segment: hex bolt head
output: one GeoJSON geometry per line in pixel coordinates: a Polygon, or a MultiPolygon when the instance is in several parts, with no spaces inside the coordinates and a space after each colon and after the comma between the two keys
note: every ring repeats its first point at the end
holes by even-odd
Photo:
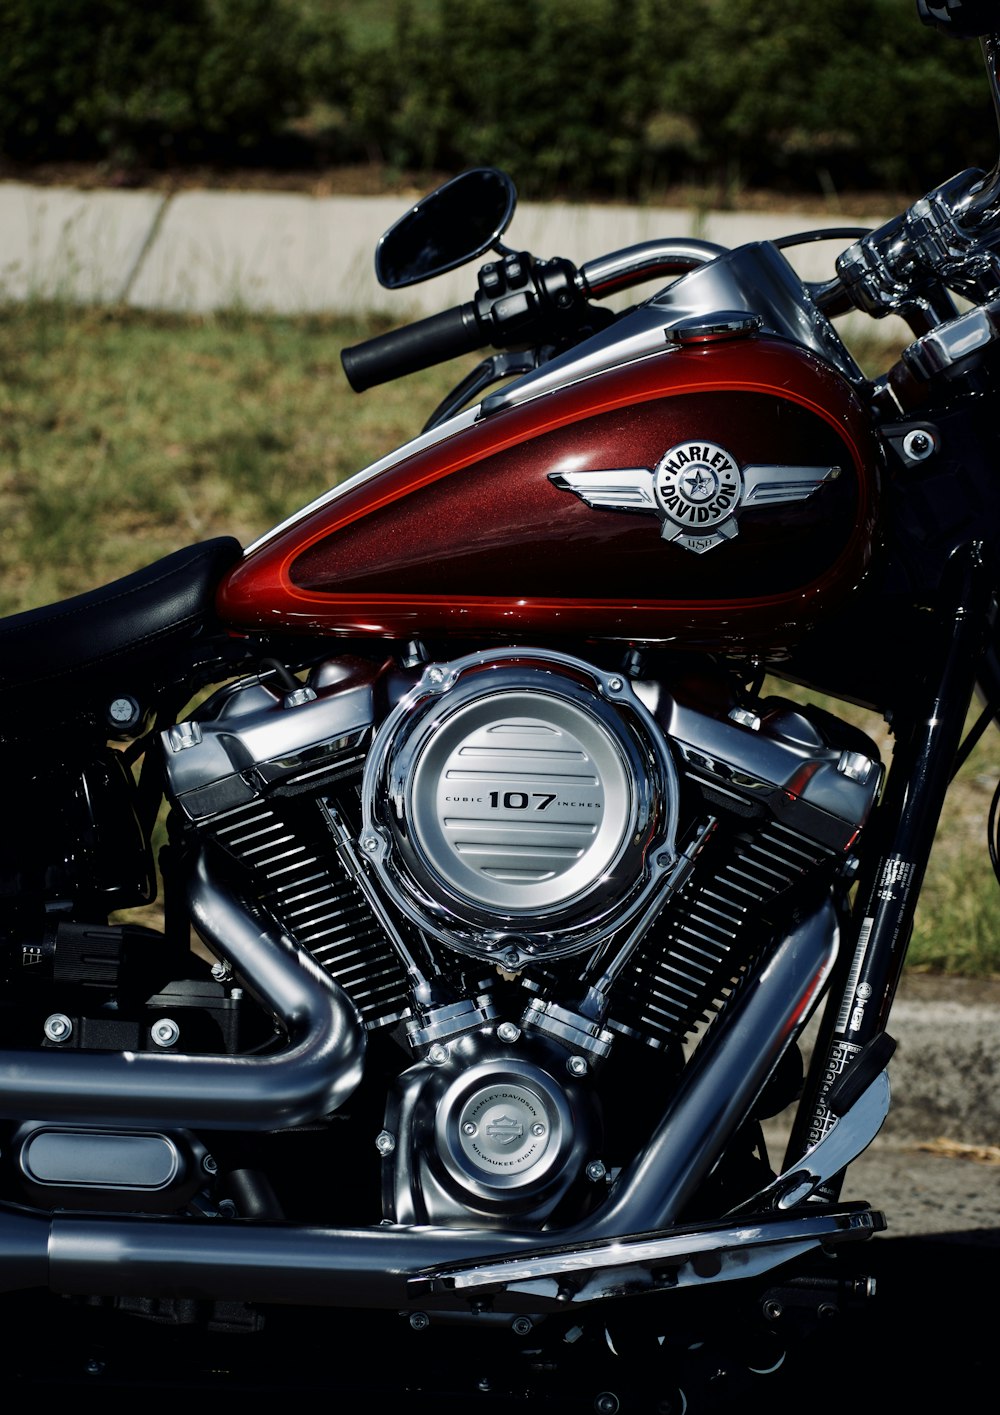
{"type": "Polygon", "coordinates": [[[574,1055],[568,1058],[566,1065],[570,1074],[576,1077],[582,1077],[587,1075],[588,1071],[588,1064],[586,1058],[581,1055],[574,1055]]]}
{"type": "Polygon", "coordinates": [[[620,692],[624,686],[623,681],[620,677],[616,676],[609,679],[607,685],[609,689],[614,692],[620,692]]]}
{"type": "Polygon", "coordinates": [[[519,1316],[514,1318],[511,1324],[511,1329],[514,1334],[521,1337],[528,1336],[533,1329],[533,1324],[530,1318],[526,1316],[519,1316]]]}
{"type": "Polygon", "coordinates": [[[448,1059],[448,1053],[445,1047],[439,1044],[435,1044],[429,1048],[426,1059],[431,1065],[438,1066],[444,1065],[448,1059]]]}
{"type": "Polygon", "coordinates": [[[511,1022],[505,1021],[498,1026],[497,1031],[497,1035],[498,1039],[505,1043],[512,1043],[517,1041],[520,1036],[520,1028],[511,1022]]]}
{"type": "Polygon", "coordinates": [[[396,1142],[394,1135],[387,1131],[383,1130],[376,1138],[375,1143],[377,1149],[381,1155],[386,1156],[390,1154],[394,1151],[396,1142]]]}
{"type": "Polygon", "coordinates": [[[70,1039],[73,1031],[73,1024],[70,1018],[64,1014],[54,1013],[44,1020],[43,1029],[45,1037],[52,1042],[63,1043],[70,1039]]]}
{"type": "Polygon", "coordinates": [[[605,1178],[607,1172],[606,1167],[601,1160],[594,1160],[587,1164],[586,1169],[586,1175],[589,1181],[593,1183],[599,1182],[605,1178]]]}
{"type": "Polygon", "coordinates": [[[536,1122],[531,1125],[531,1134],[537,1138],[542,1137],[546,1132],[546,1128],[544,1124],[540,1122],[536,1122]]]}
{"type": "Polygon", "coordinates": [[[775,1299],[768,1299],[763,1303],[762,1312],[766,1320],[771,1321],[776,1321],[783,1315],[783,1306],[781,1302],[775,1299]]]}
{"type": "Polygon", "coordinates": [[[423,1312],[414,1312],[409,1315],[409,1324],[414,1331],[421,1331],[426,1329],[430,1324],[430,1320],[427,1314],[423,1312]]]}
{"type": "Polygon", "coordinates": [[[475,1123],[467,1120],[462,1126],[462,1131],[466,1136],[471,1137],[477,1133],[477,1127],[475,1123]]]}
{"type": "Polygon", "coordinates": [[[170,1047],[176,1043],[180,1034],[180,1027],[172,1018],[163,1018],[155,1021],[150,1030],[150,1038],[156,1046],[163,1048],[170,1047]]]}

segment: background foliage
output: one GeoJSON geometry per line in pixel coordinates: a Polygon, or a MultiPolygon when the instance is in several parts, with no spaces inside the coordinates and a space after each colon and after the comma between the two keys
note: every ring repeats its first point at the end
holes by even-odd
{"type": "Polygon", "coordinates": [[[754,185],[824,192],[871,187],[923,190],[963,167],[992,165],[996,131],[977,43],[950,39],[919,24],[912,0],[643,0],[536,0],[513,10],[492,0],[161,0],[151,9],[126,0],[0,0],[0,154],[16,161],[95,160],[141,168],[197,161],[310,165],[375,161],[391,168],[443,171],[486,162],[508,167],[525,196],[594,193],[640,198],[667,184],[713,184],[723,193],[754,185]]]}

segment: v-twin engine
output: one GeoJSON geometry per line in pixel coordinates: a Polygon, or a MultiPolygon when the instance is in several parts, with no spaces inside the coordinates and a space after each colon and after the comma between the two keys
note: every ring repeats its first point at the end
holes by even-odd
{"type": "Polygon", "coordinates": [[[221,857],[233,891],[308,951],[348,995],[370,1038],[396,1038],[384,1079],[382,1213],[395,1221],[489,1224],[519,1216],[535,1224],[578,1216],[604,1192],[601,1184],[647,1136],[654,1118],[637,1098],[645,1076],[674,1086],[692,1046],[715,1027],[797,916],[850,874],[852,846],[874,803],[882,774],[869,739],[822,711],[776,698],[735,700],[725,677],[708,662],[632,656],[618,669],[547,649],[509,647],[427,662],[331,658],[302,682],[267,672],[228,686],[163,736],[169,788],[187,837],[221,857]]]}

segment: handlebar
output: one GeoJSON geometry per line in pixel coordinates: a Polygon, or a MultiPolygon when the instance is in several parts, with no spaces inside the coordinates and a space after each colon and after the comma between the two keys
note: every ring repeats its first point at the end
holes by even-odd
{"type": "Polygon", "coordinates": [[[489,343],[489,336],[481,327],[474,302],[468,302],[365,341],[342,352],[342,364],[350,386],[357,392],[478,349],[489,343]]]}
{"type": "Polygon", "coordinates": [[[589,262],[578,269],[564,259],[537,260],[528,253],[508,252],[502,260],[488,263],[479,270],[479,291],[476,299],[342,350],[341,360],[349,385],[357,392],[487,346],[504,349],[558,341],[594,319],[595,310],[588,302],[659,276],[679,276],[726,253],[726,248],[706,241],[679,239],[643,242],[589,262]]]}

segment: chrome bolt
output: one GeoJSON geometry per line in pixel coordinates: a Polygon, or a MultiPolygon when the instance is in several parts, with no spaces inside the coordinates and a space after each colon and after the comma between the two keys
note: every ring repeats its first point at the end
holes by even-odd
{"type": "Polygon", "coordinates": [[[61,1043],[67,1041],[72,1034],[73,1026],[71,1019],[64,1014],[57,1013],[49,1016],[45,1021],[43,1025],[44,1034],[48,1040],[61,1043]]]}
{"type": "Polygon", "coordinates": [[[535,1122],[531,1127],[531,1133],[536,1137],[542,1137],[546,1132],[546,1128],[544,1124],[540,1122],[535,1122]]]}
{"type": "Polygon", "coordinates": [[[377,1149],[381,1155],[386,1156],[390,1154],[394,1151],[396,1142],[394,1135],[387,1131],[383,1130],[376,1138],[375,1143],[377,1149]]]}
{"type": "Polygon", "coordinates": [[[845,750],[838,760],[836,769],[841,774],[861,784],[866,783],[874,767],[874,762],[864,754],[857,752],[845,750]]]}
{"type": "Polygon", "coordinates": [[[771,1321],[775,1321],[781,1317],[783,1313],[783,1306],[781,1302],[775,1299],[768,1299],[763,1303],[762,1312],[766,1320],[771,1321]]]}
{"type": "Polygon", "coordinates": [[[521,956],[518,949],[513,947],[508,947],[504,952],[502,956],[505,964],[511,969],[517,968],[521,961],[521,956]]]}
{"type": "Polygon", "coordinates": [[[93,1376],[102,1375],[106,1367],[106,1363],[101,1359],[94,1357],[86,1359],[85,1366],[86,1374],[93,1376]]]}
{"type": "Polygon", "coordinates": [[[614,692],[618,692],[622,690],[623,686],[623,680],[618,677],[613,677],[608,680],[608,689],[614,692]]]}
{"type": "Polygon", "coordinates": [[[285,694],[282,700],[282,708],[292,708],[316,700],[317,694],[314,689],[304,685],[285,694]]]}
{"type": "Polygon", "coordinates": [[[608,1391],[599,1393],[594,1402],[594,1408],[598,1415],[616,1415],[620,1407],[620,1401],[614,1393],[608,1391]]]}
{"type": "Polygon", "coordinates": [[[211,972],[212,978],[221,983],[228,982],[232,977],[232,970],[228,962],[224,961],[219,961],[212,965],[211,972]]]}
{"type": "Polygon", "coordinates": [[[509,1044],[517,1041],[520,1036],[520,1028],[511,1022],[507,1021],[500,1024],[497,1029],[497,1035],[499,1040],[509,1044]]]}
{"type": "Polygon", "coordinates": [[[466,1136],[471,1137],[477,1133],[477,1127],[475,1123],[467,1120],[462,1126],[462,1131],[466,1136]]]}
{"type": "Polygon", "coordinates": [[[430,683],[438,685],[444,681],[445,677],[445,672],[440,666],[434,665],[427,670],[427,678],[430,683]]]}
{"type": "Polygon", "coordinates": [[[530,1318],[526,1316],[518,1316],[511,1322],[511,1330],[515,1335],[523,1337],[529,1335],[533,1328],[533,1324],[530,1318]]]}
{"type": "Polygon", "coordinates": [[[426,1059],[431,1065],[437,1066],[444,1065],[448,1059],[448,1054],[447,1049],[439,1044],[435,1044],[429,1048],[426,1059]]]}
{"type": "Polygon", "coordinates": [[[218,1164],[214,1157],[207,1153],[202,1160],[202,1168],[207,1174],[214,1175],[218,1172],[218,1164]]]}
{"type": "Polygon", "coordinates": [[[578,1077],[582,1077],[588,1074],[588,1064],[586,1058],[580,1055],[573,1055],[567,1061],[566,1066],[571,1075],[578,1077]]]}
{"type": "Polygon", "coordinates": [[[761,726],[761,718],[751,710],[735,706],[728,714],[730,720],[753,731],[759,731],[761,726]]]}
{"type": "Polygon", "coordinates": [[[235,1203],[232,1199],[224,1198],[218,1202],[218,1212],[220,1217],[229,1218],[237,1218],[237,1207],[235,1203]]]}
{"type": "Polygon", "coordinates": [[[828,1302],[823,1302],[817,1308],[817,1316],[823,1319],[828,1319],[839,1315],[839,1309],[836,1304],[828,1302]]]}
{"type": "Polygon", "coordinates": [[[586,1175],[589,1181],[596,1183],[605,1178],[607,1172],[604,1163],[600,1160],[594,1160],[587,1164],[586,1169],[586,1175]]]}
{"type": "Polygon", "coordinates": [[[153,1024],[150,1031],[151,1038],[155,1045],[164,1048],[174,1045],[180,1036],[180,1028],[174,1020],[169,1018],[162,1018],[153,1024]]]}
{"type": "Polygon", "coordinates": [[[477,1383],[478,1390],[485,1393],[490,1391],[491,1387],[491,1383],[488,1377],[482,1377],[477,1383]]]}
{"type": "Polygon", "coordinates": [[[202,741],[202,731],[200,725],[194,721],[187,721],[175,725],[167,730],[166,739],[168,744],[173,752],[177,753],[197,745],[202,741]]]}
{"type": "Polygon", "coordinates": [[[409,1317],[409,1324],[414,1331],[421,1331],[426,1329],[430,1325],[430,1320],[427,1314],[423,1312],[412,1312],[409,1317]]]}
{"type": "Polygon", "coordinates": [[[360,839],[361,847],[365,852],[370,853],[377,851],[378,847],[378,841],[377,837],[371,834],[367,834],[360,839]]]}
{"type": "Polygon", "coordinates": [[[905,436],[902,443],[904,455],[914,461],[923,461],[935,451],[935,440],[927,431],[920,429],[914,429],[905,436]]]}

